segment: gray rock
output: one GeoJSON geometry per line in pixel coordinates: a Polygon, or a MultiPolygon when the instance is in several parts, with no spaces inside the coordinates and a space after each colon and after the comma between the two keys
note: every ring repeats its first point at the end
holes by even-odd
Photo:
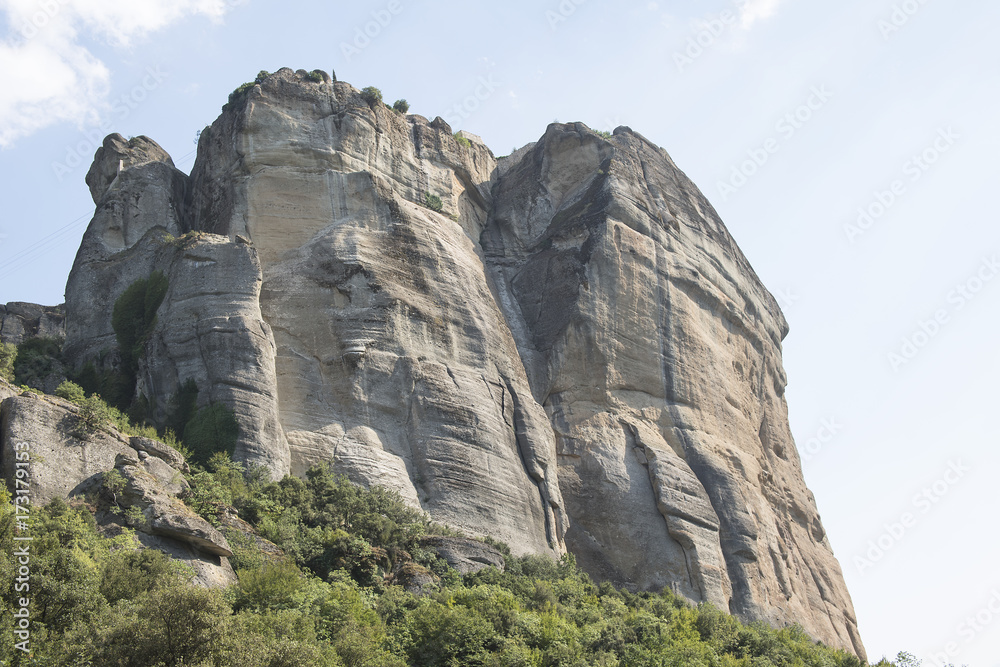
{"type": "Polygon", "coordinates": [[[17,388],[2,378],[0,378],[0,403],[10,397],[16,396],[22,392],[17,388]]]}
{"type": "MultiPolygon", "coordinates": [[[[161,459],[129,447],[129,439],[111,427],[83,435],[79,435],[77,406],[57,398],[26,393],[18,396],[10,385],[0,380],[0,457],[5,481],[14,491],[18,486],[18,469],[26,470],[21,477],[27,485],[32,506],[39,507],[56,498],[65,499],[101,491],[104,473],[116,466],[128,482],[125,491],[116,499],[121,509],[135,506],[144,512],[144,521],[135,527],[140,541],[149,548],[156,548],[194,567],[196,581],[204,585],[227,585],[236,579],[225,557],[231,555],[226,539],[209,524],[195,514],[173,495],[189,488],[179,471],[161,459]],[[17,459],[23,451],[31,455],[27,461],[17,459]],[[148,457],[140,463],[140,454],[148,457]]],[[[167,449],[165,445],[144,438],[144,445],[151,451],[167,449]]]]}
{"type": "Polygon", "coordinates": [[[25,393],[4,400],[0,407],[0,450],[2,454],[3,476],[12,486],[19,467],[17,453],[28,451],[30,455],[29,465],[20,467],[26,470],[32,505],[41,506],[56,498],[66,498],[92,490],[100,484],[102,472],[113,468],[116,456],[134,452],[129,446],[127,440],[115,431],[98,431],[81,438],[77,434],[77,407],[58,398],[25,393]]]}
{"type": "Polygon", "coordinates": [[[170,167],[174,166],[170,157],[157,143],[145,136],[140,136],[127,140],[122,135],[115,133],[105,137],[102,146],[97,149],[93,163],[85,178],[95,204],[99,204],[121,173],[125,170],[155,162],[162,162],[170,167]]]}
{"type": "Polygon", "coordinates": [[[788,324],[710,204],[664,151],[625,127],[606,139],[581,124],[552,124],[541,139],[498,161],[474,134],[459,145],[447,123],[368,105],[349,83],[308,81],[303,73],[284,68],[233,100],[202,137],[190,180],[148,146],[111,146],[95,160],[91,184],[99,204],[67,285],[67,352],[76,364],[117,353],[109,315],[114,301],[132,281],[161,269],[171,283],[140,368],[139,388],[162,424],[170,398],[187,378],[197,380],[200,402],[220,401],[233,408],[242,427],[237,459],[266,466],[274,476],[328,462],[360,484],[388,486],[444,524],[508,542],[515,554],[572,552],[593,577],[648,590],[667,586],[694,602],[709,601],[747,620],[801,624],[814,638],[864,655],[849,594],[802,474],[788,425],[780,350],[788,324]],[[118,154],[130,155],[121,174],[110,174],[118,154]],[[441,199],[440,211],[430,210],[428,194],[441,199]],[[177,241],[162,237],[199,230],[177,241]]]}
{"type": "Polygon", "coordinates": [[[487,220],[494,158],[481,143],[459,146],[446,125],[368,105],[349,83],[315,84],[286,68],[269,77],[243,99],[227,105],[223,115],[201,135],[198,159],[192,173],[192,220],[198,229],[251,240],[261,265],[260,310],[275,337],[274,376],[280,424],[288,442],[291,470],[301,474],[310,464],[329,461],[358,483],[391,487],[438,520],[475,534],[489,533],[510,543],[517,553],[562,553],[563,520],[552,432],[541,407],[534,403],[514,345],[492,294],[474,244],[487,220]],[[442,198],[441,214],[422,205],[428,193],[442,198]]]}
{"type": "Polygon", "coordinates": [[[495,548],[483,542],[467,538],[451,536],[427,536],[420,539],[420,546],[433,551],[440,557],[447,561],[448,565],[463,575],[474,573],[488,567],[494,567],[501,571],[505,570],[505,562],[503,554],[495,548]]]}
{"type": "Polygon", "coordinates": [[[440,578],[424,566],[411,562],[406,562],[397,568],[391,579],[392,583],[401,586],[407,591],[418,596],[426,595],[434,592],[439,589],[440,578]]]}
{"type": "Polygon", "coordinates": [[[507,163],[494,192],[494,209],[482,237],[483,251],[537,401],[545,406],[555,428],[559,458],[559,480],[571,523],[566,545],[597,578],[653,589],[668,586],[693,601],[709,601],[747,620],[761,619],[778,625],[798,621],[814,638],[864,654],[850,597],[803,478],[786,417],[780,343],[788,328],[774,298],[766,291],[710,204],[662,150],[625,127],[607,141],[581,124],[552,124],[540,141],[507,163]]]}
{"type": "Polygon", "coordinates": [[[187,543],[204,553],[216,556],[233,556],[227,540],[221,533],[170,493],[159,477],[145,468],[134,451],[117,456],[115,467],[125,479],[125,488],[114,500],[123,510],[134,506],[143,512],[143,524],[135,527],[141,531],[187,543]]]}
{"type": "Polygon", "coordinates": [[[0,342],[18,345],[28,339],[37,337],[52,338],[65,338],[65,313],[63,305],[50,307],[21,302],[12,302],[5,305],[0,305],[0,342]]]}
{"type": "Polygon", "coordinates": [[[188,472],[189,468],[182,454],[172,447],[156,440],[140,436],[133,436],[129,438],[129,443],[132,448],[140,452],[145,452],[160,459],[172,467],[183,472],[188,472]]]}

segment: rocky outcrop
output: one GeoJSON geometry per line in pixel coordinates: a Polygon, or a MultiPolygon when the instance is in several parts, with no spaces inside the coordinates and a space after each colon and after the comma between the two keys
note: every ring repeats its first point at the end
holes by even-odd
{"type": "Polygon", "coordinates": [[[153,535],[170,538],[187,543],[206,554],[229,557],[233,554],[226,539],[221,533],[170,493],[167,486],[176,482],[165,480],[162,474],[150,470],[149,461],[140,462],[140,458],[131,452],[116,456],[115,469],[124,477],[124,489],[114,497],[114,502],[122,509],[137,508],[143,515],[135,527],[153,535]]]}
{"type": "Polygon", "coordinates": [[[463,575],[474,573],[488,567],[494,567],[501,571],[505,570],[505,562],[503,554],[496,548],[483,542],[467,538],[452,536],[427,536],[420,539],[420,546],[432,551],[445,560],[448,565],[463,575]]]}
{"type": "Polygon", "coordinates": [[[814,637],[864,656],[849,595],[801,470],[788,425],[781,354],[786,321],[709,203],[663,151],[626,127],[605,138],[581,124],[552,124],[541,139],[498,161],[474,134],[455,137],[445,121],[401,114],[364,100],[354,87],[283,69],[233,97],[201,138],[191,178],[175,170],[149,139],[132,145],[110,137],[87,178],[98,206],[67,286],[67,355],[76,364],[117,355],[109,313],[127,285],[158,270],[168,277],[169,289],[141,357],[136,392],[148,400],[154,420],[164,421],[171,398],[188,378],[196,381],[200,401],[232,406],[242,428],[236,458],[267,466],[275,477],[327,461],[360,484],[389,486],[441,523],[508,542],[515,554],[572,552],[593,577],[648,590],[668,586],[691,601],[709,601],[748,620],[801,624],[814,637]]]}
{"type": "Polygon", "coordinates": [[[5,305],[0,304],[0,342],[17,345],[28,339],[37,337],[61,339],[65,337],[65,311],[63,305],[50,307],[21,302],[12,302],[5,305]]]}
{"type": "Polygon", "coordinates": [[[534,402],[514,344],[492,294],[474,242],[487,220],[494,158],[483,144],[459,145],[444,121],[401,115],[381,105],[369,106],[349,83],[310,83],[302,75],[283,69],[228,105],[220,119],[202,133],[192,179],[192,224],[199,229],[250,241],[259,255],[262,277],[259,308],[275,339],[274,378],[292,471],[300,475],[309,465],[330,460],[357,482],[392,487],[439,520],[476,534],[491,533],[519,552],[561,553],[565,528],[552,433],[542,409],[534,402]],[[430,195],[442,201],[440,213],[422,205],[430,195]]]}
{"type": "Polygon", "coordinates": [[[167,278],[167,292],[139,364],[136,393],[151,405],[151,417],[163,423],[171,400],[187,380],[194,381],[199,390],[199,406],[220,402],[233,410],[241,429],[234,456],[269,467],[277,477],[288,471],[288,448],[278,424],[273,365],[274,343],[269,326],[262,320],[258,300],[261,279],[256,250],[247,244],[208,234],[190,233],[186,217],[187,176],[174,168],[169,156],[154,142],[142,136],[126,143],[119,135],[110,135],[98,151],[87,179],[98,209],[85,234],[67,285],[67,337],[64,356],[78,370],[89,362],[105,372],[122,368],[121,354],[111,320],[115,304],[129,286],[159,271],[167,278]]]}
{"type": "Polygon", "coordinates": [[[743,618],[782,623],[796,618],[816,637],[864,655],[850,598],[803,477],[788,425],[780,345],[788,327],[773,297],[766,291],[707,200],[663,151],[626,127],[607,140],[580,124],[552,125],[539,142],[506,165],[496,189],[494,210],[482,240],[483,250],[531,381],[534,398],[545,406],[556,432],[560,483],[570,519],[567,544],[585,568],[617,582],[647,588],[668,585],[689,599],[710,601],[743,618]]]}
{"type": "Polygon", "coordinates": [[[84,434],[80,432],[76,406],[61,399],[26,392],[6,399],[0,405],[0,456],[2,460],[4,480],[15,480],[18,452],[28,452],[30,465],[22,466],[28,473],[29,494],[33,505],[41,506],[56,498],[64,498],[93,491],[100,485],[102,473],[114,467],[116,456],[132,451],[126,438],[115,431],[98,430],[84,434]]]}
{"type": "Polygon", "coordinates": [[[28,393],[16,394],[12,387],[0,379],[0,457],[4,478],[9,486],[23,489],[26,483],[31,505],[40,507],[57,498],[111,496],[108,506],[97,514],[101,525],[129,523],[143,547],[158,549],[194,568],[196,581],[206,586],[222,586],[235,582],[235,575],[225,558],[232,555],[225,537],[176,498],[189,488],[180,470],[187,467],[180,453],[162,443],[146,438],[128,438],[109,425],[95,430],[81,427],[77,406],[59,398],[28,393]],[[111,492],[105,487],[105,475],[115,469],[125,480],[121,489],[111,492]],[[143,519],[136,521],[126,519],[130,506],[138,509],[143,519]],[[133,441],[142,449],[132,448],[133,441]]]}

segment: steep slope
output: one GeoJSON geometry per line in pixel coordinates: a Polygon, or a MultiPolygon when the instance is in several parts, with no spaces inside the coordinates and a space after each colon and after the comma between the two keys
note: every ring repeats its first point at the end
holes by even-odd
{"type": "Polygon", "coordinates": [[[502,165],[493,213],[481,241],[532,383],[533,395],[548,412],[556,431],[560,484],[570,520],[566,544],[586,568],[604,578],[648,588],[670,586],[691,599],[710,601],[743,618],[762,618],[777,623],[795,617],[822,640],[863,652],[850,599],[801,470],[788,425],[780,344],[788,328],[773,297],[766,291],[707,200],[663,151],[625,127],[607,141],[581,124],[555,125],[538,143],[502,165]]]}
{"type": "Polygon", "coordinates": [[[119,364],[109,312],[127,286],[160,270],[170,285],[140,360],[136,391],[150,403],[150,415],[162,425],[171,400],[188,379],[199,387],[198,403],[220,402],[232,407],[241,426],[236,458],[267,466],[275,476],[327,461],[359,483],[389,486],[445,524],[505,540],[518,553],[573,553],[593,576],[643,588],[670,587],[693,601],[709,601],[746,619],[799,623],[817,639],[864,654],[847,589],[803,479],[787,422],[781,352],[786,322],[708,202],[663,151],[624,127],[607,140],[580,124],[552,124],[541,140],[499,161],[471,134],[459,142],[443,120],[397,113],[347,84],[284,69],[237,92],[202,138],[191,178],[177,172],[153,142],[124,146],[111,136],[88,177],[98,208],[67,286],[67,351],[78,367],[90,360],[119,364]]]}

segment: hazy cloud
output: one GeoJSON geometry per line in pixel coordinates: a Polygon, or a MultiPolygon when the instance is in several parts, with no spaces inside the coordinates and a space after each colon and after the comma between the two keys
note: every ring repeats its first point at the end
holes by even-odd
{"type": "Polygon", "coordinates": [[[135,41],[188,17],[199,15],[218,21],[229,8],[239,3],[231,0],[70,0],[0,0],[0,9],[6,20],[8,31],[0,45],[0,88],[6,92],[0,102],[0,147],[8,147],[16,140],[60,121],[94,122],[107,105],[111,74],[107,66],[81,44],[83,37],[98,40],[119,48],[127,48],[135,41]]]}
{"type": "Polygon", "coordinates": [[[742,29],[750,29],[758,20],[767,18],[774,14],[778,6],[782,0],[745,0],[740,4],[739,11],[739,24],[742,29]]]}

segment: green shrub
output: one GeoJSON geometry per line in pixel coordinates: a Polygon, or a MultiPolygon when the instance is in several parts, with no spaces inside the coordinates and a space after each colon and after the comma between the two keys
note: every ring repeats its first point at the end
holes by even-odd
{"type": "Polygon", "coordinates": [[[0,377],[8,382],[15,383],[14,363],[17,355],[17,348],[14,344],[8,343],[0,343],[0,377]]]}
{"type": "Polygon", "coordinates": [[[168,287],[167,277],[161,272],[155,271],[146,279],[140,279],[131,284],[115,302],[112,312],[112,324],[121,353],[126,374],[134,375],[137,369],[138,360],[144,351],[144,347],[156,323],[156,313],[166,294],[168,287]]]}
{"type": "Polygon", "coordinates": [[[443,202],[439,196],[428,193],[425,196],[424,206],[436,212],[443,212],[443,202]]]}
{"type": "Polygon", "coordinates": [[[325,73],[322,71],[317,69],[311,71],[306,74],[306,79],[313,82],[319,83],[323,83],[325,80],[325,73]]]}
{"type": "Polygon", "coordinates": [[[169,400],[165,428],[169,429],[175,433],[183,434],[186,426],[197,413],[197,401],[199,390],[194,380],[190,377],[179,387],[177,393],[169,400]]]}
{"type": "Polygon", "coordinates": [[[179,568],[169,557],[158,551],[150,549],[122,550],[115,552],[104,562],[101,573],[100,592],[109,603],[113,604],[121,600],[134,600],[157,587],[168,585],[183,578],[179,568]]]}
{"type": "Polygon", "coordinates": [[[191,452],[194,463],[205,464],[215,454],[221,452],[232,456],[239,436],[239,425],[232,410],[224,404],[214,403],[199,409],[186,425],[182,437],[182,441],[187,449],[191,452]]]}
{"type": "Polygon", "coordinates": [[[12,364],[16,384],[23,385],[38,389],[45,389],[45,379],[54,374],[60,374],[64,372],[62,360],[62,340],[55,338],[36,337],[25,340],[18,346],[12,364]]]}
{"type": "Polygon", "coordinates": [[[258,610],[292,608],[295,604],[295,595],[304,585],[302,573],[293,563],[286,561],[267,563],[258,568],[238,571],[239,583],[235,598],[234,609],[238,610],[246,608],[258,610]]]}
{"type": "Polygon", "coordinates": [[[405,115],[408,111],[410,107],[409,103],[404,99],[397,99],[393,105],[393,109],[401,114],[405,115]]]}
{"type": "Polygon", "coordinates": [[[99,395],[94,394],[81,401],[77,417],[77,434],[85,436],[112,426],[115,415],[112,409],[103,401],[99,395]]]}
{"type": "Polygon", "coordinates": [[[237,87],[229,96],[228,102],[232,103],[233,102],[270,76],[269,72],[265,70],[261,70],[253,81],[244,83],[237,87]]]}
{"type": "Polygon", "coordinates": [[[456,141],[461,147],[466,148],[471,148],[471,143],[469,139],[456,133],[454,137],[456,141]]]}
{"type": "Polygon", "coordinates": [[[594,130],[594,132],[603,138],[606,139],[610,140],[611,139],[613,135],[611,131],[594,130]]]}
{"type": "Polygon", "coordinates": [[[375,105],[383,103],[383,99],[381,91],[377,88],[370,86],[362,89],[361,96],[370,107],[374,107],[375,105]]]}
{"type": "Polygon", "coordinates": [[[61,383],[55,390],[55,395],[59,397],[77,404],[81,404],[86,400],[86,395],[82,387],[72,381],[66,380],[61,383]]]}

